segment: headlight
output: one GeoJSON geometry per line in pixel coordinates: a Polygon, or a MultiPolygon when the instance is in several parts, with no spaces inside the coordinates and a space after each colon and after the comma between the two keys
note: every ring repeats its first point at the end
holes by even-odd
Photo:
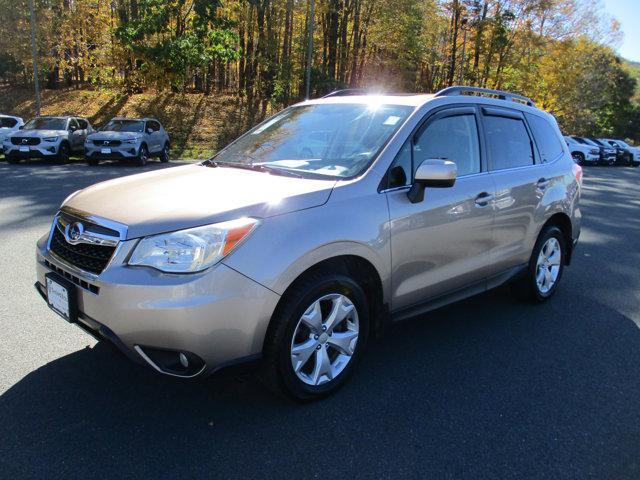
{"type": "Polygon", "coordinates": [[[42,139],[46,142],[56,142],[58,139],[58,137],[56,136],[52,137],[47,137],[42,139]]]}
{"type": "Polygon", "coordinates": [[[122,141],[123,144],[133,144],[137,143],[140,139],[138,138],[135,138],[131,139],[127,139],[122,141]]]}
{"type": "Polygon", "coordinates": [[[143,238],[136,247],[128,263],[131,265],[152,267],[164,272],[173,273],[189,273],[198,272],[208,268],[216,263],[231,252],[239,243],[249,235],[258,224],[258,220],[251,218],[243,218],[235,220],[164,234],[156,235],[143,238]]]}

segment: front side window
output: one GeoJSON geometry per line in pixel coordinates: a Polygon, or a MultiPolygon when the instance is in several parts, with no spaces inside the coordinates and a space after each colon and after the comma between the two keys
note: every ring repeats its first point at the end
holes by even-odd
{"type": "Polygon", "coordinates": [[[414,172],[425,159],[438,159],[449,160],[457,164],[458,176],[481,172],[478,133],[475,115],[465,114],[441,118],[430,122],[414,141],[413,154],[413,168],[414,172]]]}
{"type": "Polygon", "coordinates": [[[491,115],[486,115],[484,119],[485,130],[488,152],[490,156],[492,170],[499,170],[524,166],[534,165],[534,157],[531,139],[522,119],[491,115]]]}
{"type": "Polygon", "coordinates": [[[78,124],[80,129],[84,130],[88,128],[88,122],[85,120],[81,119],[77,119],[78,124]]]}
{"type": "Polygon", "coordinates": [[[154,132],[158,131],[160,130],[160,126],[157,122],[153,121],[149,121],[148,123],[147,121],[147,127],[153,131],[154,132]]]}
{"type": "Polygon", "coordinates": [[[41,117],[30,120],[24,127],[24,130],[67,130],[67,119],[58,117],[41,117]]]}
{"type": "Polygon", "coordinates": [[[413,106],[380,104],[373,101],[366,103],[350,103],[305,105],[288,108],[245,134],[212,159],[215,164],[231,166],[236,165],[247,167],[287,170],[303,175],[349,178],[358,175],[370,164],[381,149],[413,111],[413,106]]]}

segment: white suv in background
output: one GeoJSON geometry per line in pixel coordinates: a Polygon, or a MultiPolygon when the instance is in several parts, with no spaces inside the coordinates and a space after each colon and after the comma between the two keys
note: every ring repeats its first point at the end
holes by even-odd
{"type": "Polygon", "coordinates": [[[24,124],[23,119],[19,117],[0,114],[0,153],[4,152],[3,144],[5,140],[9,138],[12,134],[18,131],[24,124]]]}
{"type": "Polygon", "coordinates": [[[600,159],[600,151],[599,147],[585,144],[579,142],[571,136],[563,136],[569,148],[572,157],[576,163],[581,164],[588,163],[597,164],[600,159]]]}

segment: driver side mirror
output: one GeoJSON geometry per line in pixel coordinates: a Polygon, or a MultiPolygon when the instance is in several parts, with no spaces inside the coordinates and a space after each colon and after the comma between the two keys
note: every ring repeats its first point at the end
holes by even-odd
{"type": "Polygon", "coordinates": [[[407,194],[411,203],[418,203],[424,200],[424,191],[426,187],[437,188],[448,188],[454,186],[457,175],[457,167],[455,163],[449,160],[435,159],[428,159],[423,161],[415,172],[413,184],[407,194]]]}
{"type": "Polygon", "coordinates": [[[74,132],[77,130],[77,126],[72,125],[72,126],[69,127],[69,131],[74,132]]]}

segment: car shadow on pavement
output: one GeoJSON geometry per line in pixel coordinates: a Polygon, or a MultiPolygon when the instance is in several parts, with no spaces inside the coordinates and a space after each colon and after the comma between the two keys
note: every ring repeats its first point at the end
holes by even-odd
{"type": "Polygon", "coordinates": [[[0,421],[3,431],[0,447],[0,466],[5,477],[134,477],[309,478],[337,476],[341,478],[452,477],[621,478],[638,476],[640,372],[640,332],[633,321],[593,299],[589,292],[573,292],[567,283],[554,300],[538,307],[515,303],[503,288],[392,327],[372,343],[353,379],[334,396],[305,406],[274,396],[258,384],[255,375],[225,376],[198,382],[184,382],[160,376],[128,362],[122,355],[102,343],[55,360],[26,376],[0,396],[0,421]]]}

